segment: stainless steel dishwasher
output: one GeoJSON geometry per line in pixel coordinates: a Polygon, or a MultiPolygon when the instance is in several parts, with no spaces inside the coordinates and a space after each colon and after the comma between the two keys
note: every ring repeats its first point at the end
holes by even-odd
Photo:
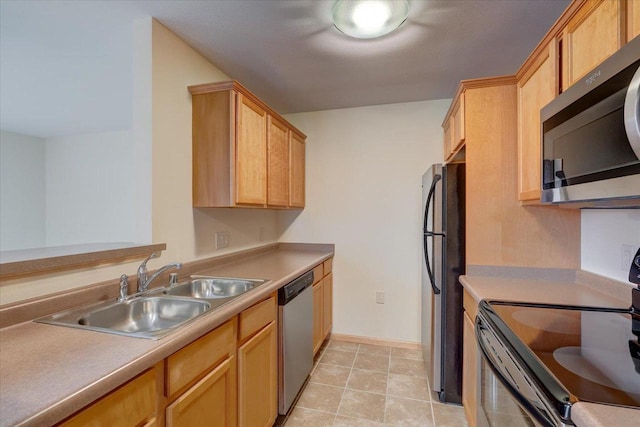
{"type": "Polygon", "coordinates": [[[278,306],[279,332],[278,336],[279,350],[279,413],[283,415],[287,413],[312,370],[313,364],[313,292],[312,288],[313,280],[313,271],[309,271],[283,287],[278,291],[278,306]]]}

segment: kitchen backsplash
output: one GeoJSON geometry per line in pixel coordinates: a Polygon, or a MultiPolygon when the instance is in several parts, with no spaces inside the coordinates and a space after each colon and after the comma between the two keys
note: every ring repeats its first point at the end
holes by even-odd
{"type": "Polygon", "coordinates": [[[585,209],[581,211],[581,269],[613,279],[628,283],[628,275],[631,259],[627,259],[625,253],[631,252],[630,258],[634,255],[640,246],[640,209],[609,209],[605,210],[585,209]]]}

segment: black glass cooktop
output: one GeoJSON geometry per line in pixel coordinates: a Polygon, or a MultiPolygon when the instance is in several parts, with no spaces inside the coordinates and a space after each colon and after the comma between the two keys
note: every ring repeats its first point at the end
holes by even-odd
{"type": "Polygon", "coordinates": [[[568,393],[571,402],[586,401],[636,407],[640,407],[640,366],[638,338],[632,331],[632,322],[636,329],[640,328],[640,317],[633,323],[631,314],[628,310],[524,304],[492,301],[489,309],[494,312],[493,321],[517,353],[529,353],[523,358],[532,361],[531,365],[538,361],[568,393]]]}

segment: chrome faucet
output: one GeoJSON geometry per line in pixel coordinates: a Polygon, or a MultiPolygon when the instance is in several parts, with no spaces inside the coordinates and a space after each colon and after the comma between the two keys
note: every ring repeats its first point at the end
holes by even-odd
{"type": "Polygon", "coordinates": [[[180,263],[172,263],[164,266],[159,269],[149,277],[146,265],[150,259],[158,257],[158,253],[154,252],[142,262],[137,271],[138,292],[143,292],[147,290],[152,281],[156,279],[160,275],[166,271],[173,268],[180,269],[183,265],[180,263]]]}

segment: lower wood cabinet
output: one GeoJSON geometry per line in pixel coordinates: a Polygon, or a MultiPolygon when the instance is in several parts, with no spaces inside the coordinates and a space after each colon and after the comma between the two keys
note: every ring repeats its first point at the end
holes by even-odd
{"type": "Polygon", "coordinates": [[[238,396],[239,426],[254,427],[269,427],[273,425],[277,416],[277,399],[278,395],[277,372],[277,323],[273,321],[238,348],[238,382],[239,392],[238,396]]]}
{"type": "Polygon", "coordinates": [[[332,327],[332,320],[333,318],[332,313],[333,291],[333,277],[332,273],[327,274],[322,281],[323,290],[322,313],[322,325],[323,337],[326,338],[330,332],[332,327]]]}
{"type": "Polygon", "coordinates": [[[59,424],[69,426],[162,427],[187,427],[191,426],[224,427],[271,427],[277,418],[278,398],[277,300],[275,292],[266,299],[255,304],[220,326],[179,350],[154,366],[59,424]]]}
{"type": "Polygon", "coordinates": [[[237,317],[234,318],[178,351],[167,358],[166,393],[169,403],[166,409],[166,426],[171,427],[199,425],[229,427],[237,425],[237,371],[236,367],[237,317]]]}
{"type": "Polygon", "coordinates": [[[333,308],[333,286],[332,263],[332,258],[323,263],[321,270],[318,265],[314,271],[314,280],[317,280],[316,273],[322,271],[325,276],[313,285],[313,330],[314,356],[318,351],[322,344],[332,330],[333,308]]]}
{"type": "Polygon", "coordinates": [[[144,425],[154,425],[158,404],[157,382],[158,372],[162,374],[162,362],[153,368],[148,370],[92,404],[59,425],[64,426],[84,426],[91,425],[95,426],[128,427],[144,425]]]}
{"type": "Polygon", "coordinates": [[[317,353],[321,346],[324,339],[323,332],[323,283],[322,279],[313,285],[313,337],[314,355],[317,353]]]}
{"type": "Polygon", "coordinates": [[[237,421],[236,416],[237,399],[236,382],[236,362],[234,356],[229,356],[216,366],[217,367],[184,393],[166,408],[166,427],[195,426],[215,426],[226,427],[235,426],[237,421]]]}
{"type": "Polygon", "coordinates": [[[475,336],[474,327],[474,323],[465,311],[464,315],[463,332],[463,376],[462,401],[467,421],[470,427],[477,426],[477,405],[478,383],[478,370],[479,356],[475,336]]]}
{"type": "Polygon", "coordinates": [[[267,299],[258,303],[240,313],[239,346],[237,351],[238,359],[238,425],[242,427],[271,427],[275,421],[277,416],[278,381],[277,374],[278,364],[277,341],[277,309],[276,294],[267,299]]]}

